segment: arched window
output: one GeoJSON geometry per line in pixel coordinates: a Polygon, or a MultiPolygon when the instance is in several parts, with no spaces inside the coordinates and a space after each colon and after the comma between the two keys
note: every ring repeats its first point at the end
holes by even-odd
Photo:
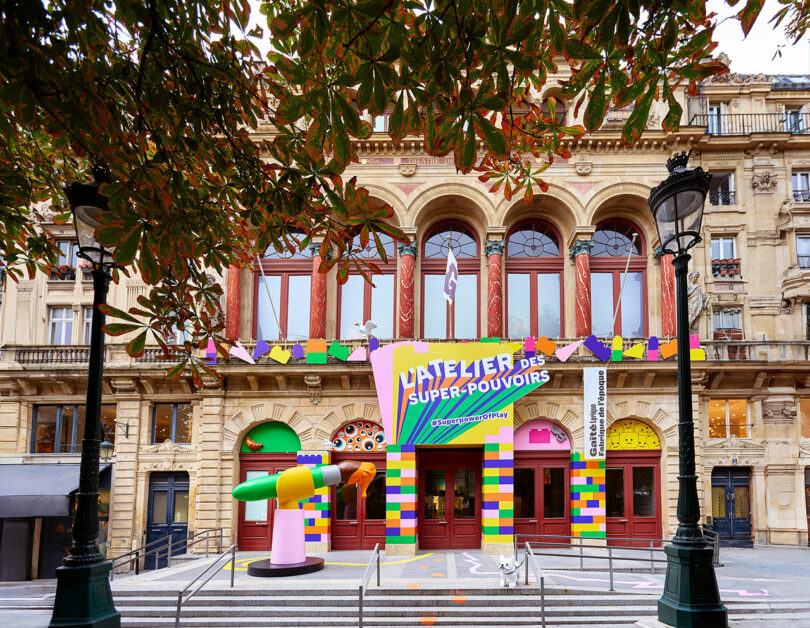
{"type": "Polygon", "coordinates": [[[427,338],[477,338],[479,334],[479,284],[480,264],[478,239],[470,226],[460,222],[450,221],[437,224],[428,232],[423,244],[421,267],[422,273],[422,337],[427,338]],[[447,254],[451,247],[459,267],[455,298],[451,306],[445,299],[444,291],[447,254]]]}
{"type": "Polygon", "coordinates": [[[304,238],[303,234],[298,233],[291,236],[296,251],[290,251],[286,248],[280,252],[270,246],[261,258],[261,269],[257,268],[255,274],[255,338],[263,340],[277,340],[281,339],[300,340],[309,338],[309,323],[312,258],[309,249],[300,250],[300,243],[304,238]]]}
{"type": "Polygon", "coordinates": [[[556,338],[561,336],[563,328],[562,283],[563,259],[560,252],[559,236],[551,226],[539,221],[527,221],[516,226],[508,234],[506,245],[507,307],[507,335],[511,338],[537,337],[542,336],[556,338]]]}
{"type": "Polygon", "coordinates": [[[614,220],[600,223],[593,237],[594,245],[590,253],[592,328],[593,335],[604,337],[619,335],[626,337],[642,337],[647,335],[646,280],[646,261],[642,231],[629,222],[614,220]]]}
{"type": "MultiPolygon", "coordinates": [[[[388,260],[383,262],[373,237],[370,237],[368,244],[358,256],[374,263],[383,272],[371,276],[374,287],[359,273],[351,273],[346,283],[339,286],[339,318],[338,322],[339,338],[344,339],[361,338],[357,327],[370,320],[377,324],[374,334],[377,338],[388,339],[394,337],[396,257],[396,246],[392,237],[384,233],[378,234],[388,260]]],[[[351,249],[356,250],[361,247],[360,236],[355,236],[351,249]]]]}

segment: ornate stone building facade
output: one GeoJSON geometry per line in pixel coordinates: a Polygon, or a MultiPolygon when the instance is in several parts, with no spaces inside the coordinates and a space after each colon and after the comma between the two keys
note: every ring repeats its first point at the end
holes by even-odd
{"type": "MultiPolygon", "coordinates": [[[[383,345],[393,339],[551,338],[561,347],[592,334],[606,340],[622,335],[624,349],[652,335],[663,339],[675,335],[673,270],[669,259],[656,256],[657,234],[646,202],[651,188],[666,176],[665,161],[675,151],[692,149],[692,162],[714,174],[703,223],[703,241],[693,252],[689,315],[707,359],[692,366],[702,513],[727,543],[807,544],[810,512],[810,320],[810,82],[803,78],[729,75],[703,84],[699,97],[681,96],[685,113],[680,132],[664,133],[656,109],[641,141],[630,149],[621,145],[620,129],[630,112],[613,110],[601,129],[569,146],[574,156],[548,169],[549,191],[527,202],[492,193],[476,177],[457,174],[451,159],[424,155],[421,138],[410,138],[394,149],[385,131],[385,116],[374,120],[375,135],[357,145],[360,162],[350,168],[375,197],[395,208],[394,222],[412,239],[410,244],[387,243],[390,256],[373,288],[356,276],[340,287],[333,272],[319,275],[317,252],[308,250],[289,256],[267,255],[256,268],[230,270],[224,278],[228,337],[253,353],[258,340],[287,349],[309,339],[336,339],[352,349],[362,345],[357,326],[370,318],[383,345]],[[460,262],[456,302],[448,307],[441,290],[448,246],[460,262]]],[[[481,452],[451,452],[438,467],[430,451],[387,451],[370,363],[329,357],[324,365],[293,358],[284,364],[264,356],[251,365],[237,360],[217,367],[223,377],[195,387],[190,379],[169,380],[152,347],[139,359],[130,359],[117,340],[106,345],[104,387],[104,435],[115,444],[104,524],[108,555],[118,555],[160,535],[216,528],[245,548],[270,549],[273,504],[239,505],[229,495],[237,481],[290,466],[366,455],[382,472],[367,501],[335,489],[306,502],[309,550],[367,547],[384,538],[394,516],[384,486],[418,494],[413,530],[418,542],[395,551],[451,546],[451,540],[430,533],[431,520],[474,522],[458,539],[472,547],[481,543],[481,452]]],[[[0,463],[19,465],[78,464],[88,350],[87,313],[92,303],[92,286],[76,263],[69,229],[53,225],[54,234],[62,242],[66,275],[4,283],[0,322],[0,463]]],[[[602,518],[609,538],[665,539],[674,532],[678,466],[676,364],[673,359],[607,362],[609,428],[602,518]]],[[[513,532],[567,536],[591,504],[582,492],[589,470],[577,461],[583,446],[583,367],[597,365],[593,354],[580,346],[567,362],[548,357],[549,382],[515,405],[513,532]]],[[[46,575],[60,549],[59,522],[69,526],[69,509],[63,511],[5,512],[1,554],[17,539],[25,542],[27,578],[46,575]]],[[[130,307],[146,288],[136,277],[111,286],[110,303],[130,307]]]]}

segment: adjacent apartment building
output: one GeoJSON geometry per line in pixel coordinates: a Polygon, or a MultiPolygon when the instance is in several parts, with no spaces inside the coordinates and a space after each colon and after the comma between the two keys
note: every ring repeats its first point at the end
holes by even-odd
{"type": "MultiPolygon", "coordinates": [[[[549,191],[528,203],[493,193],[473,175],[458,175],[450,158],[428,157],[418,136],[393,146],[386,132],[387,116],[374,118],[372,138],[357,143],[360,161],[350,169],[377,199],[395,208],[393,220],[411,239],[407,245],[386,241],[388,256],[372,286],[356,275],[339,286],[334,273],[319,274],[317,249],[282,255],[269,250],[256,268],[230,269],[224,278],[228,336],[253,354],[258,341],[287,349],[311,339],[337,340],[351,350],[367,345],[356,325],[372,319],[382,345],[395,339],[478,342],[483,337],[519,342],[544,336],[563,347],[592,334],[608,343],[621,335],[624,350],[655,335],[663,345],[675,333],[673,272],[670,259],[657,255],[658,238],[646,200],[651,189],[666,176],[665,161],[673,152],[692,149],[692,163],[714,174],[703,221],[703,242],[694,249],[689,286],[690,320],[707,358],[691,365],[702,517],[727,544],[808,544],[810,488],[810,77],[729,75],[704,82],[698,96],[681,95],[685,114],[677,134],[661,130],[662,110],[654,109],[642,140],[629,149],[620,143],[620,130],[630,110],[611,110],[602,129],[568,144],[573,156],[547,170],[549,191]],[[457,298],[450,306],[441,294],[448,246],[459,261],[457,298]]],[[[102,544],[110,558],[129,551],[145,541],[215,529],[247,551],[271,549],[273,502],[236,503],[229,493],[237,482],[292,466],[361,458],[374,462],[379,473],[364,500],[349,488],[337,487],[304,503],[309,551],[369,548],[379,541],[391,553],[409,554],[421,549],[478,548],[498,552],[516,533],[640,540],[668,538],[675,530],[678,462],[675,357],[607,362],[607,459],[594,477],[583,462],[583,368],[603,363],[582,346],[565,362],[546,355],[550,381],[515,404],[513,435],[500,472],[512,491],[497,504],[497,532],[488,519],[486,447],[388,447],[371,365],[330,355],[324,365],[294,357],[283,364],[264,353],[253,365],[237,359],[217,366],[222,377],[197,386],[188,378],[170,380],[154,346],[136,360],[125,355],[125,339],[107,339],[101,428],[115,450],[101,470],[102,544]]],[[[51,577],[68,544],[83,424],[92,286],[78,258],[70,226],[51,226],[62,251],[63,273],[3,284],[0,318],[0,465],[0,580],[51,577]]],[[[131,307],[147,287],[135,276],[111,286],[109,301],[118,307],[131,307]]],[[[551,83],[539,100],[561,94],[551,83]]],[[[256,136],[273,134],[268,124],[256,136]]]]}

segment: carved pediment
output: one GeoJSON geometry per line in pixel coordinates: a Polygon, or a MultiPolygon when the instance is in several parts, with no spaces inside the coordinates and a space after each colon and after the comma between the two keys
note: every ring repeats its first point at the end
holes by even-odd
{"type": "Polygon", "coordinates": [[[705,447],[707,453],[711,451],[713,453],[719,451],[726,452],[732,450],[744,450],[749,454],[753,454],[760,451],[763,456],[765,449],[763,445],[755,443],[748,439],[742,439],[735,435],[732,435],[724,439],[710,439],[705,447]]]}
{"type": "Polygon", "coordinates": [[[144,455],[153,454],[159,454],[164,455],[169,454],[173,455],[182,454],[192,454],[196,453],[196,447],[189,445],[183,445],[175,443],[169,439],[167,439],[162,443],[141,448],[140,454],[144,455]]]}

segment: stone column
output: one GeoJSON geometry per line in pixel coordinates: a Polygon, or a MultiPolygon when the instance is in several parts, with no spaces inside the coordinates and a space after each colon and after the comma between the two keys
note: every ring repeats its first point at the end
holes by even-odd
{"type": "Polygon", "coordinates": [[[417,246],[415,242],[406,244],[398,243],[399,261],[399,319],[398,338],[414,338],[415,321],[414,310],[414,265],[417,252],[417,246]]]}
{"type": "Polygon", "coordinates": [[[669,254],[664,254],[659,247],[654,253],[659,257],[661,268],[661,294],[662,316],[662,324],[661,335],[665,337],[674,337],[676,333],[675,287],[674,268],[672,264],[673,255],[669,254]]]}
{"type": "Polygon", "coordinates": [[[502,260],[505,240],[486,240],[484,252],[487,258],[488,272],[488,288],[487,333],[488,337],[499,337],[503,335],[503,297],[502,260]]]}
{"type": "Polygon", "coordinates": [[[226,321],[225,337],[232,342],[239,340],[241,301],[241,269],[234,265],[228,267],[227,284],[226,321]]]}
{"type": "Polygon", "coordinates": [[[575,285],[576,317],[576,337],[590,336],[591,332],[591,287],[590,264],[590,251],[594,245],[593,240],[576,240],[570,250],[570,255],[575,261],[576,280],[575,285]]]}
{"type": "Polygon", "coordinates": [[[327,299],[327,274],[319,272],[321,261],[321,257],[319,254],[320,243],[313,242],[309,245],[313,255],[313,262],[311,280],[310,323],[309,336],[313,339],[323,339],[326,337],[327,299]]]}

